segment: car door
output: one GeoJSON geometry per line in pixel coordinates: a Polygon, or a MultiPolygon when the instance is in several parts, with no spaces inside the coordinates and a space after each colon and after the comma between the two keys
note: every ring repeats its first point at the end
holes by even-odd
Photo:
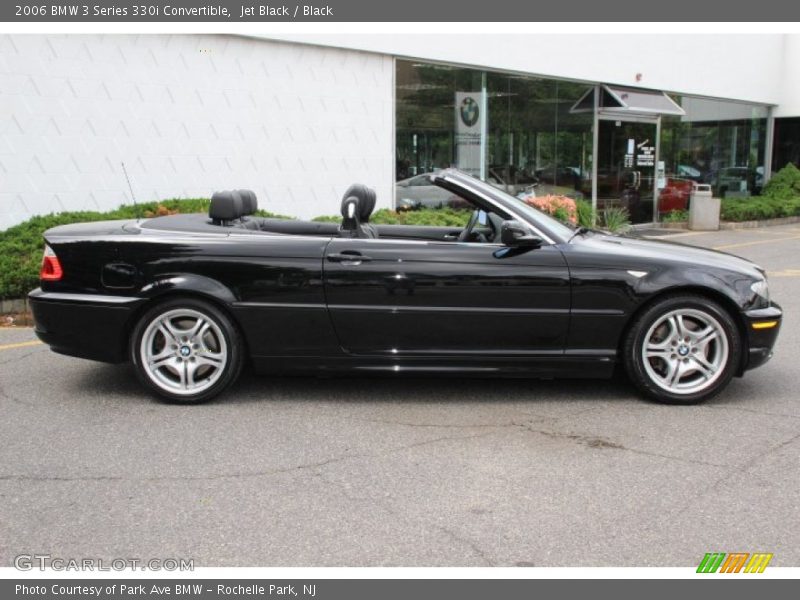
{"type": "Polygon", "coordinates": [[[326,248],[323,267],[326,302],[338,338],[345,352],[362,355],[510,355],[514,356],[559,354],[563,352],[569,322],[570,292],[568,266],[556,245],[546,245],[533,249],[513,250],[499,244],[390,239],[354,239],[334,238],[326,248]]]}

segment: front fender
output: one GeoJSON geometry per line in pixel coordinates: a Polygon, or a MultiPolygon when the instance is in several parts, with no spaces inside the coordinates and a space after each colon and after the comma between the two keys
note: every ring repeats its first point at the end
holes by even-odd
{"type": "Polygon", "coordinates": [[[690,289],[708,291],[717,296],[722,296],[741,311],[754,308],[757,298],[750,289],[751,279],[743,278],[741,274],[730,271],[715,270],[711,272],[698,268],[672,268],[657,270],[640,279],[635,285],[635,295],[642,299],[641,305],[645,303],[655,296],[666,292],[690,289]]]}

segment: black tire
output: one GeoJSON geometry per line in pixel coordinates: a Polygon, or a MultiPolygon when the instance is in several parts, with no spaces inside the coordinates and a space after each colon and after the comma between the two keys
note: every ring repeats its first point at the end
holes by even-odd
{"type": "Polygon", "coordinates": [[[664,297],[645,309],[632,323],[623,342],[623,363],[629,379],[647,397],[660,403],[689,405],[702,402],[716,395],[727,386],[739,367],[742,354],[741,334],[731,314],[717,302],[707,297],[693,294],[678,294],[664,297]],[[694,326],[699,329],[687,331],[690,336],[674,345],[674,336],[681,340],[669,319],[670,315],[680,315],[685,327],[694,326]],[[707,335],[709,342],[701,338],[703,319],[716,336],[707,335]],[[655,348],[654,352],[664,355],[645,358],[644,353],[655,348]],[[669,381],[675,373],[679,374],[675,386],[670,386],[669,381]],[[714,361],[707,360],[705,352],[714,353],[714,361]],[[680,368],[689,370],[681,376],[680,368]],[[696,389],[690,384],[696,380],[696,389]]]}
{"type": "Polygon", "coordinates": [[[130,356],[140,381],[152,392],[162,399],[172,403],[187,404],[196,404],[209,401],[217,396],[236,381],[241,371],[244,360],[244,351],[242,341],[236,326],[226,314],[211,303],[196,298],[174,298],[160,303],[145,312],[134,327],[130,341],[130,356]],[[193,318],[199,330],[206,322],[209,326],[194,339],[180,335],[191,333],[193,318]],[[159,355],[148,361],[147,356],[160,346],[159,355]],[[177,332],[180,337],[167,336],[166,329],[177,332]],[[158,327],[169,319],[170,328],[158,327]],[[190,376],[186,373],[192,368],[192,385],[188,383],[190,376]],[[183,329],[176,326],[189,323],[190,329],[183,329]],[[199,374],[200,381],[195,382],[194,373],[199,374]],[[156,367],[156,363],[164,362],[164,366],[156,367]],[[182,354],[189,347],[186,355],[182,354]]]}

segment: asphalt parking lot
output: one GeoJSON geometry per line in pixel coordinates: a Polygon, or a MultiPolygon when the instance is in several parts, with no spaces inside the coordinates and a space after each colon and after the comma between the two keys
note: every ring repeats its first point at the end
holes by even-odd
{"type": "Polygon", "coordinates": [[[142,390],[129,367],[98,364],[53,354],[27,329],[0,329],[0,565],[9,567],[17,554],[44,553],[60,557],[193,558],[198,566],[695,566],[706,552],[773,552],[773,566],[800,566],[800,379],[796,353],[800,343],[800,225],[670,237],[678,242],[716,247],[754,260],[769,270],[772,294],[787,314],[772,362],[734,381],[723,395],[702,406],[672,407],[643,402],[625,381],[519,381],[431,379],[266,379],[248,375],[219,402],[185,408],[157,403],[142,390]]]}

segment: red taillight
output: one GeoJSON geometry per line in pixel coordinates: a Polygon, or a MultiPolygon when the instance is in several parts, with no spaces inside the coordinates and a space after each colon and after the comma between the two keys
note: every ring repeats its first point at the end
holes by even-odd
{"type": "Polygon", "coordinates": [[[47,281],[57,281],[61,279],[63,275],[63,271],[60,262],[58,258],[49,246],[45,246],[45,248],[40,271],[40,279],[47,281]]]}

